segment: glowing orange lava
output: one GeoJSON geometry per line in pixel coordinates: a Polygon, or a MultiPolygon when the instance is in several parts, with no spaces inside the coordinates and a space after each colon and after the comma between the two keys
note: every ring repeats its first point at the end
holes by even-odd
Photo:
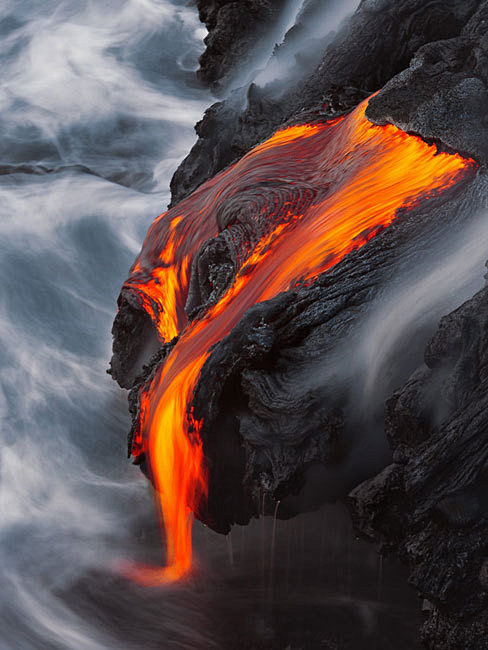
{"type": "Polygon", "coordinates": [[[132,449],[134,456],[146,451],[158,497],[158,505],[166,534],[167,554],[165,568],[133,566],[127,573],[143,584],[156,585],[179,579],[189,571],[192,559],[191,540],[192,514],[205,494],[207,485],[203,450],[197,422],[191,417],[190,406],[201,369],[209,355],[210,348],[229,333],[249,307],[289,289],[299,280],[310,280],[334,265],[393,221],[398,209],[412,207],[421,199],[453,185],[474,163],[459,156],[436,152],[435,147],[392,126],[374,126],[364,118],[367,101],[348,115],[325,124],[295,126],[281,130],[254,149],[233,166],[206,183],[191,196],[157,219],[149,231],[141,253],[125,286],[139,296],[141,305],[155,322],[162,342],[180,334],[179,340],[148,386],[141,391],[140,428],[132,449]],[[203,316],[188,324],[184,309],[193,256],[206,241],[219,233],[215,217],[218,206],[240,191],[270,179],[315,188],[315,199],[302,214],[295,214],[285,221],[273,220],[273,226],[239,270],[233,284],[218,302],[203,316]]]}

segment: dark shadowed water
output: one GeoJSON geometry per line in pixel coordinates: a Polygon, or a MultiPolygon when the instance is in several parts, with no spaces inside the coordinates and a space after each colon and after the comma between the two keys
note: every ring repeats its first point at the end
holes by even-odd
{"type": "Polygon", "coordinates": [[[1,385],[0,562],[2,577],[0,596],[0,650],[211,649],[413,649],[419,619],[416,595],[406,587],[404,571],[391,559],[381,561],[375,548],[355,539],[343,508],[335,505],[289,521],[260,520],[223,538],[199,525],[195,527],[196,572],[189,580],[172,588],[148,590],[130,584],[113,572],[114,562],[127,557],[160,562],[162,555],[147,481],[126,459],[125,435],[129,424],[125,395],[105,373],[111,353],[111,328],[118,292],[152,219],[166,208],[170,176],[194,140],[193,126],[212,99],[192,83],[204,33],[194,9],[182,0],[42,0],[3,0],[0,10],[0,287],[1,385]]]}

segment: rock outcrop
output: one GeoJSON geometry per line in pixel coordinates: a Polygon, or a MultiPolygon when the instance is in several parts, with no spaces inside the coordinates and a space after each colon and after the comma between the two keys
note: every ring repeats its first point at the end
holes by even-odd
{"type": "Polygon", "coordinates": [[[269,29],[278,21],[280,14],[286,6],[286,0],[197,0],[196,4],[199,12],[200,19],[206,26],[209,32],[204,40],[206,48],[200,59],[200,66],[196,76],[216,93],[221,92],[227,88],[243,62],[249,60],[255,50],[260,48],[260,44],[269,29]]]}
{"type": "Polygon", "coordinates": [[[488,450],[488,286],[470,300],[441,320],[439,328],[425,349],[425,362],[412,376],[409,381],[388,400],[386,406],[386,432],[394,454],[394,462],[375,477],[355,488],[350,496],[356,528],[398,552],[411,568],[410,581],[428,603],[428,616],[423,629],[423,640],[427,648],[479,650],[488,648],[488,450]]]}
{"type": "Polygon", "coordinates": [[[408,68],[389,81],[368,106],[367,117],[377,124],[393,123],[408,132],[419,133],[425,138],[442,142],[446,147],[469,154],[485,165],[488,164],[488,3],[480,3],[480,7],[464,27],[458,37],[447,39],[443,38],[426,44],[417,51],[408,68]]]}

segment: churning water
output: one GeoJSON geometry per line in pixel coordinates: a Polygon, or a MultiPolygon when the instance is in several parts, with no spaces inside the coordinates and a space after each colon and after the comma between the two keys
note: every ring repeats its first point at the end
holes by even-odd
{"type": "Polygon", "coordinates": [[[412,648],[417,625],[415,596],[403,586],[405,576],[396,565],[382,566],[374,549],[355,540],[344,512],[336,506],[286,522],[262,520],[225,538],[196,526],[197,570],[190,580],[171,588],[147,591],[125,581],[113,568],[120,559],[163,561],[149,487],[141,472],[126,461],[125,433],[129,425],[125,395],[105,373],[111,353],[111,328],[118,292],[152,219],[168,205],[170,176],[194,140],[193,126],[212,99],[194,84],[193,75],[205,32],[194,9],[182,0],[3,0],[0,16],[0,307],[1,367],[0,564],[2,575],[0,598],[0,650],[146,650],[172,648],[402,648],[412,648]]]}

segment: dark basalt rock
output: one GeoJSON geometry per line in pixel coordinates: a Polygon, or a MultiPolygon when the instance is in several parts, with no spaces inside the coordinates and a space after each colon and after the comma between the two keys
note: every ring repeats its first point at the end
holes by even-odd
{"type": "Polygon", "coordinates": [[[460,528],[474,524],[481,518],[488,513],[488,501],[486,497],[488,493],[488,472],[481,475],[476,482],[468,486],[457,491],[450,495],[439,500],[435,506],[433,512],[434,515],[440,516],[441,520],[451,526],[460,528]]]}
{"type": "MultiPolygon", "coordinates": [[[[150,356],[147,364],[142,365],[141,371],[132,381],[132,388],[129,392],[128,398],[129,410],[132,420],[132,425],[127,437],[127,446],[128,458],[131,457],[132,444],[140,418],[140,410],[139,387],[151,381],[158,368],[165,360],[178,341],[178,336],[174,339],[162,345],[150,356]]],[[[148,469],[146,463],[146,454],[143,452],[133,460],[133,464],[139,465],[144,474],[149,478],[148,469]]]]}
{"type": "MultiPolygon", "coordinates": [[[[251,86],[248,91],[236,92],[224,101],[213,105],[196,126],[198,141],[176,171],[171,183],[173,205],[196,189],[199,185],[251,149],[254,145],[268,137],[280,126],[290,120],[299,121],[301,113],[313,110],[319,113],[328,101],[331,92],[345,108],[351,108],[367,95],[379,89],[394,76],[407,68],[411,59],[420,47],[434,41],[457,37],[477,9],[481,21],[480,0],[450,0],[441,2],[420,0],[364,0],[354,15],[338,32],[326,49],[316,70],[297,84],[277,88],[273,83],[263,88],[251,86]]],[[[483,88],[479,85],[470,89],[473,99],[471,109],[479,123],[485,116],[483,88]]],[[[440,61],[438,67],[449,73],[449,61],[440,61]]],[[[388,119],[379,108],[375,119],[388,119]]],[[[417,90],[410,96],[416,106],[417,90]]],[[[436,137],[423,132],[421,127],[417,132],[428,137],[436,137]]],[[[479,39],[482,25],[473,40],[479,39]]]]}
{"type": "Polygon", "coordinates": [[[405,131],[417,133],[428,139],[439,140],[452,149],[462,150],[484,164],[488,164],[488,3],[480,3],[479,9],[462,29],[460,36],[448,40],[444,38],[421,47],[415,55],[408,68],[390,81],[370,103],[366,113],[368,118],[377,124],[394,123],[405,131]]]}
{"type": "Polygon", "coordinates": [[[206,48],[200,59],[200,67],[197,73],[197,77],[214,91],[218,93],[225,89],[232,80],[236,70],[243,61],[249,58],[268,30],[277,20],[280,13],[286,5],[286,0],[197,0],[200,19],[207,27],[209,34],[204,40],[206,48]]]}
{"type": "Polygon", "coordinates": [[[350,496],[356,527],[364,533],[382,541],[387,547],[395,549],[411,568],[410,582],[432,605],[423,630],[424,644],[429,648],[479,650],[488,648],[488,586],[485,578],[488,534],[488,286],[441,321],[438,331],[426,346],[424,366],[387,403],[386,431],[397,460],[375,478],[354,489],[350,496]]]}
{"type": "Polygon", "coordinates": [[[113,343],[113,352],[108,373],[124,388],[131,388],[136,382],[139,372],[142,367],[160,347],[157,333],[149,316],[139,304],[137,295],[128,291],[122,291],[118,299],[118,311],[112,327],[113,343]]]}

